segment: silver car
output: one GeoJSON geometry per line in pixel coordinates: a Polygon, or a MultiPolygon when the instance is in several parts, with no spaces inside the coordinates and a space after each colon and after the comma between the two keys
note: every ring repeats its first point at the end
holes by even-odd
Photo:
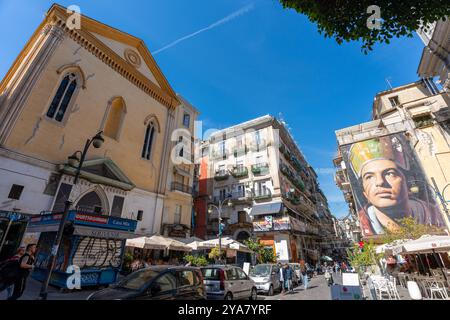
{"type": "Polygon", "coordinates": [[[253,267],[250,272],[250,278],[255,282],[258,293],[260,292],[272,296],[274,293],[274,291],[278,291],[282,289],[280,281],[280,268],[275,264],[260,264],[253,267]]]}
{"type": "Polygon", "coordinates": [[[257,300],[257,291],[255,283],[250,279],[240,267],[221,265],[210,266],[201,268],[205,286],[207,299],[212,300],[240,300],[244,299],[257,300]]]}

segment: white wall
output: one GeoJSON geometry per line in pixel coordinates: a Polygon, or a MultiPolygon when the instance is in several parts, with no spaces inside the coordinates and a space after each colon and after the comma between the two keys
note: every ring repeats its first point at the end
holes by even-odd
{"type": "Polygon", "coordinates": [[[149,235],[159,231],[161,224],[162,208],[160,204],[157,204],[157,198],[156,194],[148,192],[139,189],[135,189],[130,191],[126,199],[123,210],[122,215],[123,218],[136,219],[139,210],[143,210],[143,217],[142,221],[139,221],[136,230],[136,234],[149,235]],[[159,226],[154,224],[159,222],[159,226]],[[155,231],[156,228],[158,231],[155,231]]]}
{"type": "Polygon", "coordinates": [[[15,208],[24,213],[38,214],[42,211],[50,210],[53,200],[53,196],[43,194],[51,174],[50,170],[20,162],[20,161],[0,156],[0,210],[11,211],[15,208]],[[24,188],[19,200],[7,199],[13,184],[22,185],[24,188]]]}

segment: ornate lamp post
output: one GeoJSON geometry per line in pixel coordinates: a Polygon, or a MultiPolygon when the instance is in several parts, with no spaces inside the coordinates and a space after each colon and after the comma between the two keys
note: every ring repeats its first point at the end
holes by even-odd
{"type": "Polygon", "coordinates": [[[218,236],[219,240],[219,259],[221,259],[222,253],[221,247],[223,229],[224,229],[222,222],[222,210],[224,203],[225,205],[226,202],[228,207],[232,207],[233,205],[232,201],[230,200],[231,196],[229,196],[228,199],[223,199],[225,200],[220,201],[218,206],[211,204],[210,204],[208,209],[208,213],[211,214],[213,213],[213,209],[216,209],[218,212],[219,218],[218,216],[219,224],[219,232],[218,236]]]}
{"type": "MultiPolygon", "coordinates": [[[[72,202],[68,199],[65,204],[64,212],[62,216],[57,234],[52,249],[50,259],[50,264],[48,272],[45,281],[43,281],[40,293],[40,297],[42,300],[46,300],[48,295],[48,287],[51,277],[56,261],[57,256],[62,239],[65,225],[67,221],[69,213],[70,207],[72,206],[72,202]]],[[[87,140],[83,151],[76,151],[72,156],[68,157],[68,164],[72,167],[77,168],[75,175],[73,186],[77,184],[84,161],[89,148],[92,144],[96,148],[101,148],[105,138],[102,137],[102,132],[98,132],[93,138],[87,140]],[[76,157],[80,153],[80,158],[76,157]]]]}

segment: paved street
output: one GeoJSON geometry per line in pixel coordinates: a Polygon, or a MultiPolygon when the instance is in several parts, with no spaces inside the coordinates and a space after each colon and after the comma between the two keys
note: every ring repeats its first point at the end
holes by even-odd
{"type": "MultiPolygon", "coordinates": [[[[310,280],[309,286],[308,290],[304,290],[302,285],[295,288],[293,293],[284,294],[277,294],[271,297],[263,295],[258,295],[258,300],[331,300],[331,295],[330,290],[323,275],[319,275],[310,280]]],[[[74,291],[66,293],[60,292],[57,288],[49,287],[48,300],[84,300],[94,291],[90,290],[74,291]]],[[[39,295],[41,283],[29,278],[25,292],[23,296],[20,300],[36,300],[39,295]]],[[[402,300],[410,300],[410,298],[407,290],[401,287],[398,287],[399,292],[402,300]]],[[[342,284],[342,279],[340,275],[333,274],[335,282],[338,284],[342,284]]],[[[6,300],[6,291],[0,293],[0,300],[6,300]]],[[[370,294],[366,286],[365,289],[365,295],[371,300],[370,294]]]]}
{"type": "MultiPolygon", "coordinates": [[[[294,293],[284,295],[278,294],[271,297],[260,295],[257,300],[330,300],[330,290],[326,283],[324,276],[318,276],[313,278],[310,282],[308,291],[304,291],[302,286],[295,288],[294,293]]],[[[50,286],[48,298],[50,300],[85,300],[93,291],[86,290],[80,291],[75,291],[68,293],[62,293],[57,289],[50,286]]],[[[41,283],[29,278],[25,292],[23,296],[20,300],[35,300],[38,298],[40,290],[41,283]]],[[[0,293],[0,300],[6,300],[6,291],[0,293]]]]}
{"type": "MultiPolygon", "coordinates": [[[[67,293],[63,293],[59,291],[60,290],[52,287],[49,287],[48,300],[85,300],[93,291],[86,290],[80,291],[75,291],[67,293]]],[[[41,283],[29,277],[27,284],[24,294],[19,300],[34,300],[38,299],[41,286],[41,283]]],[[[0,300],[6,300],[6,291],[0,293],[0,300]]]]}
{"type": "MultiPolygon", "coordinates": [[[[278,294],[271,297],[263,296],[264,300],[330,300],[331,298],[330,288],[328,286],[326,280],[322,274],[311,279],[309,283],[308,290],[304,291],[303,284],[295,288],[293,293],[284,294],[278,294]]],[[[341,277],[335,275],[335,283],[341,283],[341,277]]]]}

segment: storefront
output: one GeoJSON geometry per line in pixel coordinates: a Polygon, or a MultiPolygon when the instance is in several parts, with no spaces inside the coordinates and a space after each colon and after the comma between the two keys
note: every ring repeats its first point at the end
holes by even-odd
{"type": "MultiPolygon", "coordinates": [[[[64,237],[58,253],[56,264],[50,283],[61,288],[67,288],[67,279],[71,274],[66,272],[67,268],[72,265],[80,267],[81,273],[81,287],[108,285],[115,282],[121,269],[126,239],[135,237],[134,232],[136,228],[137,222],[133,220],[76,211],[70,211],[68,221],[74,224],[74,235],[64,237]]],[[[34,271],[32,275],[34,279],[42,281],[46,275],[51,251],[62,216],[62,214],[41,215],[31,218],[25,237],[32,235],[38,238],[38,251],[34,271]]]]}
{"type": "Polygon", "coordinates": [[[22,239],[30,217],[30,215],[26,215],[21,213],[16,212],[0,211],[0,262],[13,256],[14,256],[22,241],[22,239]]]}
{"type": "Polygon", "coordinates": [[[275,214],[254,216],[253,223],[254,232],[263,245],[272,247],[276,256],[277,261],[282,262],[290,262],[296,254],[293,255],[291,246],[294,239],[291,235],[291,227],[290,218],[287,214],[277,213],[275,214]]]}

